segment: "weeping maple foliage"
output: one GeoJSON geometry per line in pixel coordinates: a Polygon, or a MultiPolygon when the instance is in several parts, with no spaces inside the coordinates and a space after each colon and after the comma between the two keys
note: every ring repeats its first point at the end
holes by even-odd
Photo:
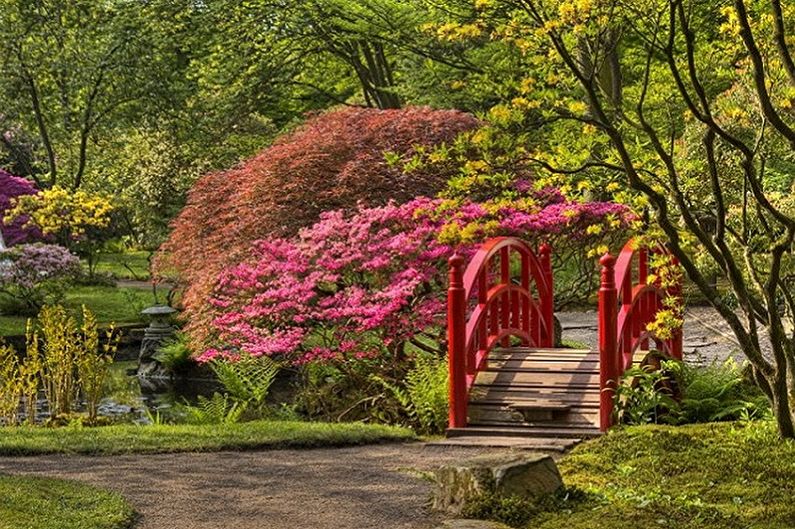
{"type": "Polygon", "coordinates": [[[161,276],[175,274],[184,285],[183,304],[194,328],[208,324],[208,299],[221,269],[247,258],[254,241],[275,237],[289,237],[318,220],[321,212],[340,209],[349,210],[359,205],[378,206],[393,200],[400,204],[420,195],[432,196],[439,192],[456,169],[452,162],[448,168],[435,164],[426,170],[421,167],[406,173],[403,165],[423,149],[453,141],[459,133],[476,128],[479,121],[471,115],[458,111],[411,107],[395,110],[348,108],[329,112],[315,117],[253,158],[230,170],[209,174],[198,181],[189,194],[187,205],[173,224],[173,232],[155,259],[154,272],[161,276]]]}

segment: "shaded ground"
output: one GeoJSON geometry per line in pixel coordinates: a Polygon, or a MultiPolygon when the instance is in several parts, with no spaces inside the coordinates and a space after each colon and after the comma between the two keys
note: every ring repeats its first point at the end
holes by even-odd
{"type": "Polygon", "coordinates": [[[431,490],[429,482],[420,478],[417,472],[432,469],[446,462],[479,454],[484,450],[443,447],[426,447],[421,442],[337,449],[287,450],[236,453],[226,452],[217,453],[103,457],[49,456],[0,459],[0,472],[54,476],[74,479],[122,493],[142,516],[136,529],[410,529],[434,528],[441,519],[425,507],[431,490]]]}

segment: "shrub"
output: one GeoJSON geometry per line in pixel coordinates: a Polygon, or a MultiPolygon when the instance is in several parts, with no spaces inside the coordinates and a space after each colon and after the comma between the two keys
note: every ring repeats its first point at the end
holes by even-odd
{"type": "Polygon", "coordinates": [[[669,367],[672,362],[663,362],[663,368],[658,370],[648,365],[630,368],[622,376],[622,380],[615,393],[616,411],[619,423],[633,425],[667,422],[671,414],[678,406],[670,386],[671,375],[669,367]]]}
{"type": "Polygon", "coordinates": [[[183,300],[188,318],[206,326],[209,322],[206,301],[222,269],[239,262],[248,255],[254,241],[271,237],[292,237],[300,229],[316,222],[323,211],[355,208],[359,202],[368,205],[384,205],[390,198],[403,203],[419,195],[432,195],[444,187],[446,180],[455,170],[454,166],[415,171],[407,174],[396,164],[388,162],[387,157],[408,159],[419,150],[453,140],[459,132],[476,127],[478,123],[472,116],[456,111],[415,108],[382,111],[373,109],[347,108],[316,116],[295,131],[283,137],[256,157],[231,170],[207,175],[196,183],[189,195],[187,205],[174,223],[174,230],[155,261],[156,272],[163,276],[175,271],[186,286],[183,300]]]}
{"type": "Polygon", "coordinates": [[[95,422],[98,404],[117,341],[112,331],[109,331],[101,350],[96,321],[93,314],[84,306],[80,323],[61,306],[44,307],[39,315],[36,329],[28,332],[28,346],[27,354],[28,358],[39,357],[36,363],[40,368],[38,375],[48,406],[51,419],[68,415],[75,410],[76,400],[81,393],[86,400],[90,423],[95,422]]]}
{"type": "Polygon", "coordinates": [[[81,191],[69,191],[57,186],[32,195],[21,195],[12,200],[12,208],[6,212],[5,218],[6,222],[19,222],[24,220],[24,226],[34,229],[84,258],[88,260],[89,272],[93,274],[100,245],[112,234],[109,230],[113,208],[108,198],[100,194],[81,191]]]}
{"type": "Polygon", "coordinates": [[[769,402],[761,390],[743,376],[743,368],[731,358],[722,363],[715,362],[706,366],[698,366],[676,361],[663,361],[661,370],[637,367],[626,372],[616,394],[619,421],[626,424],[666,423],[671,424],[683,424],[765,418],[770,414],[769,402]]]}
{"type": "Polygon", "coordinates": [[[65,284],[80,271],[79,259],[62,246],[37,243],[16,246],[0,252],[0,293],[5,295],[11,302],[17,305],[16,311],[23,314],[35,314],[45,304],[59,301],[63,294],[65,284]]]}
{"type": "Polygon", "coordinates": [[[179,331],[175,336],[159,347],[157,352],[153,357],[172,374],[178,375],[187,371],[196,364],[186,335],[179,331]]]}
{"type": "Polygon", "coordinates": [[[82,321],[78,336],[83,340],[75,359],[80,391],[85,401],[88,423],[93,424],[97,421],[99,404],[104,390],[109,368],[112,363],[119,337],[115,333],[112,325],[105,332],[105,343],[100,346],[99,335],[96,319],[92,313],[84,306],[82,312],[82,321]]]}
{"type": "MultiPolygon", "coordinates": [[[[447,258],[452,254],[452,247],[436,236],[456,230],[473,234],[475,242],[492,233],[534,233],[536,237],[565,232],[576,234],[595,222],[611,223],[623,210],[615,205],[555,202],[525,211],[505,208],[492,213],[471,202],[455,209],[440,209],[440,200],[418,199],[406,204],[360,209],[349,215],[341,211],[324,213],[319,222],[293,239],[275,239],[257,242],[248,261],[223,272],[210,303],[216,313],[213,323],[215,345],[200,357],[205,360],[221,355],[245,353],[257,356],[286,356],[297,365],[315,361],[338,362],[385,356],[399,363],[409,343],[421,349],[439,350],[437,328],[443,316],[447,258]],[[417,341],[426,334],[436,346],[417,341]]],[[[469,242],[458,247],[463,254],[473,254],[478,244],[469,242]]],[[[186,329],[201,335],[207,329],[192,321],[186,329]]]]}
{"type": "Polygon", "coordinates": [[[38,191],[33,183],[23,178],[13,176],[0,168],[0,230],[6,245],[10,246],[26,242],[34,242],[41,237],[41,233],[33,227],[26,226],[28,219],[24,216],[8,221],[4,220],[6,212],[10,209],[13,199],[25,195],[33,195],[38,191]]]}
{"type": "Polygon", "coordinates": [[[16,425],[17,423],[22,389],[19,362],[16,352],[13,348],[0,344],[0,419],[7,425],[16,425]]]}

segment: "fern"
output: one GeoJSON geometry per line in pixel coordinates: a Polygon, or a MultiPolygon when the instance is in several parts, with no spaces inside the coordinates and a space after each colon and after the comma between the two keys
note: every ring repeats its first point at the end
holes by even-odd
{"type": "Polygon", "coordinates": [[[233,400],[229,395],[223,395],[216,392],[210,399],[203,396],[199,396],[197,406],[185,406],[186,420],[189,424],[233,424],[239,422],[243,414],[246,410],[246,406],[233,400]]]}
{"type": "Polygon", "coordinates": [[[213,361],[211,366],[219,381],[222,385],[226,394],[235,402],[254,413],[262,414],[266,407],[266,400],[272,385],[280,369],[280,365],[269,357],[245,356],[235,362],[231,362],[220,360],[213,361]]]}
{"type": "Polygon", "coordinates": [[[676,370],[676,376],[683,391],[684,397],[676,415],[677,423],[687,423],[732,420],[747,418],[759,418],[769,413],[769,404],[760,390],[744,379],[741,365],[730,358],[721,363],[714,362],[707,366],[693,366],[679,363],[676,370]]]}
{"type": "Polygon", "coordinates": [[[175,336],[159,347],[154,359],[164,366],[169,372],[177,374],[186,371],[195,364],[189,344],[187,336],[182,332],[178,332],[175,336]]]}
{"type": "Polygon", "coordinates": [[[389,382],[378,376],[370,377],[389,391],[404,410],[409,420],[411,426],[421,433],[428,434],[441,433],[447,424],[448,404],[448,369],[446,360],[427,354],[418,354],[415,358],[415,366],[406,374],[404,388],[389,382]]]}

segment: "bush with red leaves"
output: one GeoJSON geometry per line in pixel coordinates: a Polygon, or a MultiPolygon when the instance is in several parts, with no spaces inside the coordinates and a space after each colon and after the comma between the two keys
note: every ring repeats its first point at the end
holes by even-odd
{"type": "Polygon", "coordinates": [[[420,168],[406,173],[402,163],[390,163],[390,159],[408,161],[420,149],[453,141],[459,133],[476,128],[479,121],[463,112],[414,107],[396,110],[351,108],[333,111],[315,117],[255,157],[230,170],[207,175],[196,183],[189,195],[187,205],[173,224],[173,232],[155,260],[155,272],[160,275],[176,274],[184,285],[183,303],[194,330],[207,323],[207,300],[221,270],[246,258],[254,241],[271,237],[288,237],[316,222],[323,211],[354,208],[360,203],[366,206],[382,205],[389,201],[406,202],[417,196],[434,196],[457,169],[452,163],[447,171],[437,163],[427,170],[420,168]]]}

